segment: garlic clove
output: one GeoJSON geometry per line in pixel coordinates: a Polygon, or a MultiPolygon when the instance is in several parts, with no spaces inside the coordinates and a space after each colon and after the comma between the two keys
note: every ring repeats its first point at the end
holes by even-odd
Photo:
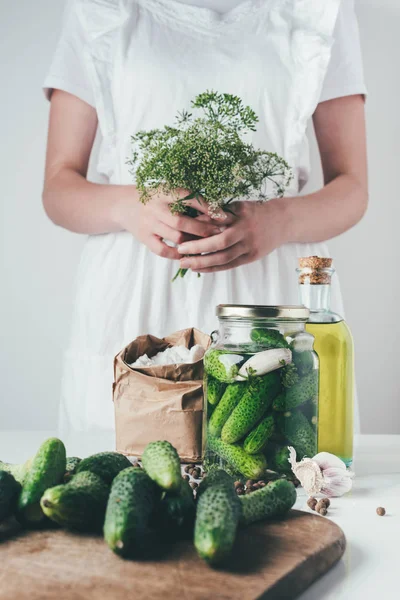
{"type": "Polygon", "coordinates": [[[339,497],[350,491],[352,487],[352,474],[346,470],[330,467],[323,470],[323,486],[320,492],[329,497],[339,497]]]}
{"type": "Polygon", "coordinates": [[[319,465],[310,458],[304,458],[301,462],[296,462],[296,452],[293,447],[289,447],[289,461],[292,467],[292,471],[302,486],[309,496],[317,494],[320,492],[324,484],[323,476],[319,465]]]}
{"type": "Polygon", "coordinates": [[[321,452],[316,455],[312,459],[319,465],[322,470],[332,467],[346,471],[346,466],[344,462],[340,458],[333,454],[326,452],[321,452]]]}
{"type": "Polygon", "coordinates": [[[249,374],[257,376],[261,376],[278,369],[292,362],[292,354],[289,348],[276,348],[257,353],[255,354],[243,364],[238,373],[236,380],[241,381],[248,378],[249,374]]]}

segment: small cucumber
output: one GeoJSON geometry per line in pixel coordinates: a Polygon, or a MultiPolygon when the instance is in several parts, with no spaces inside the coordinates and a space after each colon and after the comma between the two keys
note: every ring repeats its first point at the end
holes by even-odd
{"type": "Polygon", "coordinates": [[[82,460],[76,467],[76,473],[81,473],[87,471],[91,472],[101,477],[107,484],[111,484],[113,480],[120,471],[131,466],[132,465],[128,458],[120,453],[107,451],[105,452],[97,453],[82,460]]]}
{"type": "Polygon", "coordinates": [[[284,348],[288,348],[289,344],[278,330],[262,328],[254,328],[251,332],[251,339],[256,342],[262,345],[263,349],[284,348]]]}
{"type": "Polygon", "coordinates": [[[0,522],[6,519],[13,514],[16,507],[17,499],[21,489],[21,486],[9,472],[0,469],[0,522]]]}
{"type": "Polygon", "coordinates": [[[211,565],[217,565],[223,563],[230,555],[235,541],[241,510],[240,501],[234,489],[233,482],[230,486],[225,483],[211,485],[202,493],[197,503],[194,539],[195,548],[201,558],[211,565]]]}
{"type": "Polygon", "coordinates": [[[18,483],[23,484],[31,466],[33,458],[29,458],[25,463],[19,464],[12,464],[0,461],[0,470],[3,470],[11,474],[18,483]]]}
{"type": "Polygon", "coordinates": [[[259,479],[263,476],[267,466],[267,462],[265,457],[262,453],[251,455],[246,453],[240,445],[236,444],[227,444],[220,439],[209,435],[207,439],[209,450],[217,454],[232,467],[233,471],[240,472],[246,479],[259,479]]]}
{"type": "Polygon", "coordinates": [[[297,496],[295,487],[292,483],[284,479],[278,479],[278,480],[270,482],[264,487],[247,495],[239,497],[241,508],[241,524],[248,525],[257,521],[279,517],[287,513],[295,503],[297,496]]]}
{"type": "Polygon", "coordinates": [[[68,529],[80,531],[99,532],[103,525],[109,490],[109,485],[99,476],[89,471],[85,471],[75,475],[69,483],[56,486],[46,490],[41,500],[41,507],[45,515],[51,520],[68,529]]]}
{"type": "Polygon", "coordinates": [[[274,417],[271,415],[267,415],[247,436],[244,441],[243,446],[244,450],[249,454],[255,454],[260,452],[264,449],[271,437],[273,433],[274,429],[274,417]]]}
{"type": "Polygon", "coordinates": [[[150,519],[160,499],[161,491],[154,481],[150,478],[144,470],[136,467],[130,467],[119,473],[113,482],[110,495],[108,500],[104,526],[104,538],[110,549],[117,554],[126,557],[139,556],[148,550],[153,539],[150,527],[150,519]]]}
{"type": "Polygon", "coordinates": [[[271,467],[280,473],[287,474],[292,474],[291,466],[289,462],[288,463],[289,453],[288,446],[283,446],[275,449],[273,456],[271,460],[271,467]]]}
{"type": "Polygon", "coordinates": [[[26,526],[38,526],[45,520],[45,516],[40,506],[40,500],[43,494],[47,489],[56,485],[62,482],[66,468],[66,454],[65,447],[62,441],[57,438],[48,438],[39,448],[33,459],[29,470],[24,481],[18,503],[17,519],[26,526]]]}
{"type": "Polygon", "coordinates": [[[210,434],[214,436],[220,436],[223,427],[229,417],[241,399],[244,394],[248,384],[243,382],[241,383],[233,383],[228,385],[219,403],[216,407],[211,416],[208,426],[210,434]]]}
{"type": "Polygon", "coordinates": [[[149,477],[154,481],[162,488],[168,491],[179,490],[181,483],[181,468],[179,456],[175,448],[167,441],[157,441],[155,442],[150,442],[144,449],[142,457],[142,465],[149,477]]]}
{"type": "Polygon", "coordinates": [[[160,506],[157,512],[157,521],[161,531],[170,542],[173,539],[180,539],[192,537],[195,518],[195,503],[192,489],[188,482],[182,478],[180,488],[175,492],[164,492],[161,501],[160,506]]]}
{"type": "Polygon", "coordinates": [[[226,383],[230,383],[234,381],[238,373],[240,364],[245,358],[241,355],[228,352],[224,350],[209,350],[204,357],[204,368],[207,374],[221,382],[226,383]]]}
{"type": "Polygon", "coordinates": [[[223,427],[221,434],[222,440],[227,443],[234,443],[242,439],[264,415],[281,389],[280,375],[275,371],[261,377],[256,377],[252,378],[244,394],[223,427]]]}
{"type": "Polygon", "coordinates": [[[66,471],[64,475],[64,482],[66,483],[71,480],[72,476],[76,473],[76,470],[82,459],[81,459],[77,457],[67,457],[66,462],[66,471]]]}
{"type": "Polygon", "coordinates": [[[207,378],[206,387],[206,396],[208,401],[211,405],[216,406],[219,402],[226,388],[226,384],[219,381],[215,379],[209,375],[207,378]]]}
{"type": "Polygon", "coordinates": [[[224,483],[231,487],[235,480],[224,470],[219,468],[215,468],[215,469],[208,473],[201,481],[197,490],[197,501],[204,491],[213,485],[220,484],[224,483]]]}
{"type": "Polygon", "coordinates": [[[307,402],[318,395],[318,371],[314,370],[307,375],[301,378],[297,383],[275,398],[273,405],[274,410],[281,411],[287,411],[297,407],[307,402]]]}
{"type": "Polygon", "coordinates": [[[312,426],[305,416],[299,411],[289,412],[280,414],[277,419],[277,423],[280,430],[295,448],[298,453],[298,460],[301,460],[305,456],[311,458],[317,453],[317,435],[312,426]]]}

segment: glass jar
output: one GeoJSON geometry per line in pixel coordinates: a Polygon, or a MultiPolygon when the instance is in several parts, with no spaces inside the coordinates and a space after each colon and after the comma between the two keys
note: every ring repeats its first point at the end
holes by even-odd
{"type": "Polygon", "coordinates": [[[205,375],[204,394],[205,392],[203,431],[203,458],[206,471],[218,465],[239,479],[263,479],[266,468],[291,477],[288,446],[295,447],[298,461],[305,456],[312,457],[317,453],[318,380],[319,368],[318,358],[313,349],[314,336],[304,330],[310,311],[303,306],[266,306],[218,305],[219,331],[212,334],[212,344],[204,358],[205,375]]]}

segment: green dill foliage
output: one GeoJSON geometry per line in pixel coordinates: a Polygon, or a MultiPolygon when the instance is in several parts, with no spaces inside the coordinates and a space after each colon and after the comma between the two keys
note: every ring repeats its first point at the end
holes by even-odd
{"type": "Polygon", "coordinates": [[[161,192],[171,196],[170,210],[173,214],[182,213],[194,217],[198,215],[186,203],[195,198],[208,205],[208,212],[212,216],[220,213],[221,209],[231,213],[229,206],[232,201],[249,199],[263,201],[273,197],[281,197],[293,176],[288,164],[276,154],[257,149],[244,139],[247,133],[255,131],[259,118],[249,106],[244,106],[240,97],[208,91],[197,96],[192,103],[192,110],[179,112],[174,125],[138,133],[132,137],[132,155],[128,163],[142,202],[146,203],[156,194],[161,192]],[[182,199],[177,193],[181,188],[189,191],[188,195],[182,199]]]}
{"type": "Polygon", "coordinates": [[[291,178],[291,171],[287,163],[275,153],[258,150],[243,140],[242,136],[250,131],[255,131],[258,118],[252,109],[243,105],[242,100],[236,96],[211,91],[199,95],[192,103],[192,108],[201,113],[197,117],[191,112],[183,111],[176,117],[176,125],[139,133],[132,137],[133,152],[130,164],[143,202],[147,202],[153,195],[161,191],[176,199],[171,204],[172,212],[186,212],[185,201],[176,197],[176,189],[183,188],[189,190],[191,197],[201,197],[210,207],[211,214],[234,200],[248,198],[263,200],[268,198],[263,188],[267,180],[273,184],[275,196],[282,196],[291,178]]]}

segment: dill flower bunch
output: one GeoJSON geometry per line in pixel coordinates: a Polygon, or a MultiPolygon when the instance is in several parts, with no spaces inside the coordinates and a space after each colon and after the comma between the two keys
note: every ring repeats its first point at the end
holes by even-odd
{"type": "MultiPolygon", "coordinates": [[[[161,192],[171,196],[170,210],[174,214],[180,213],[195,217],[198,213],[187,204],[193,198],[207,204],[210,216],[220,215],[221,211],[232,212],[229,206],[233,201],[249,199],[264,201],[272,197],[282,196],[293,175],[287,162],[276,154],[254,148],[253,144],[245,142],[245,135],[255,130],[259,118],[249,106],[244,106],[240,97],[208,91],[197,96],[191,103],[193,112],[183,111],[177,114],[174,127],[167,125],[163,128],[139,132],[132,137],[132,157],[128,162],[143,204],[149,202],[154,194],[161,192]],[[185,198],[179,198],[176,192],[180,187],[191,191],[185,198]]],[[[187,270],[181,269],[178,274],[183,276],[187,270]]]]}

